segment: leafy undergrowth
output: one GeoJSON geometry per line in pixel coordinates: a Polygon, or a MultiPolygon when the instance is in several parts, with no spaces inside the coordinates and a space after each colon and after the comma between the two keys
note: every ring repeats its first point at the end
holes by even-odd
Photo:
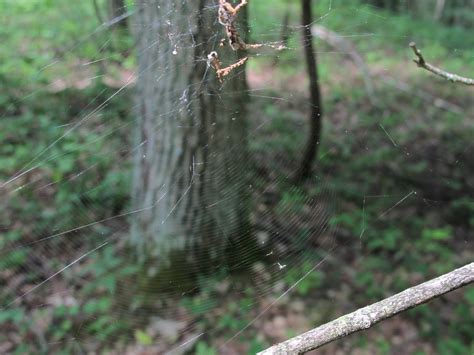
{"type": "MultiPolygon", "coordinates": [[[[58,48],[65,48],[71,36],[38,28],[45,35],[36,42],[39,54],[16,63],[15,55],[4,61],[0,76],[0,113],[2,122],[0,157],[2,183],[18,173],[17,169],[35,166],[30,158],[46,151],[47,158],[28,179],[20,178],[8,185],[6,211],[0,215],[2,257],[0,261],[1,297],[9,306],[0,311],[0,353],[64,352],[78,353],[125,349],[130,353],[162,352],[177,344],[189,344],[187,350],[200,354],[227,353],[251,353],[355,309],[433,277],[472,260],[472,244],[469,233],[474,225],[472,138],[474,133],[472,89],[448,84],[416,68],[405,45],[414,35],[426,39],[425,54],[450,70],[465,70],[472,62],[472,37],[462,30],[443,28],[431,22],[415,22],[407,16],[394,17],[376,10],[352,12],[350,5],[318,21],[336,31],[374,34],[352,38],[371,71],[378,104],[370,103],[358,70],[346,58],[332,54],[332,49],[318,42],[324,106],[324,130],[314,177],[299,188],[289,188],[288,178],[294,170],[304,147],[308,110],[305,97],[303,64],[297,50],[283,53],[276,68],[256,60],[250,63],[249,80],[253,89],[265,89],[252,97],[252,116],[266,119],[263,127],[258,119],[252,120],[250,143],[258,177],[253,216],[256,232],[262,239],[274,237],[271,225],[281,230],[274,248],[289,249],[296,259],[281,266],[279,259],[255,265],[246,279],[230,284],[221,274],[201,281],[196,292],[167,300],[170,308],[179,309],[175,319],[152,319],[140,325],[120,316],[130,308],[146,312],[145,300],[124,297],[126,281],[138,277],[140,270],[128,263],[124,242],[129,227],[125,218],[108,219],[127,210],[131,169],[130,137],[132,98],[128,92],[98,113],[93,109],[116,92],[110,81],[57,81],[87,61],[113,54],[122,61],[118,52],[103,53],[93,46],[80,52],[62,53],[63,62],[44,76],[35,76],[38,70],[55,58],[39,56],[55,38],[58,48]],[[50,237],[52,231],[64,231],[92,220],[106,220],[94,226],[94,232],[114,235],[115,242],[48,282],[48,286],[25,295],[19,305],[14,299],[42,282],[71,261],[89,251],[88,233],[78,230],[67,238],[53,238],[37,257],[37,236],[50,237]],[[310,239],[309,234],[322,226],[310,218],[311,198],[319,201],[331,217],[326,233],[310,239]],[[53,147],[49,147],[68,126],[73,127],[85,117],[90,117],[53,147]],[[312,261],[325,257],[325,263],[312,272],[312,261]],[[78,173],[87,171],[92,178],[75,182],[78,173]],[[296,218],[286,220],[289,207],[296,218]],[[278,298],[291,287],[295,286],[287,296],[278,298]],[[460,56],[450,57],[456,47],[460,56]],[[37,78],[27,84],[23,77],[37,78]],[[238,340],[229,343],[229,334],[238,340]]],[[[472,351],[474,292],[466,288],[323,349],[320,354],[357,351],[364,353],[443,353],[464,354],[472,351]]],[[[254,37],[262,38],[266,33],[279,34],[270,15],[253,20],[254,37]]],[[[126,60],[118,73],[125,73],[134,66],[126,60]]],[[[293,48],[299,48],[297,32],[290,39],[293,48]]],[[[110,75],[99,70],[79,75],[110,75]]],[[[328,6],[318,5],[318,11],[325,15],[328,6]]],[[[260,2],[253,10],[265,13],[260,2]]],[[[94,25],[84,29],[91,34],[94,25]]]]}
{"type": "MultiPolygon", "coordinates": [[[[324,313],[318,318],[305,318],[313,325],[336,318],[344,310],[353,310],[470,262],[473,256],[469,233],[473,226],[474,164],[470,157],[473,146],[474,126],[470,112],[474,111],[471,88],[446,82],[419,69],[410,61],[411,52],[406,45],[410,39],[423,38],[419,23],[403,17],[386,19],[393,26],[363,25],[358,27],[358,32],[373,31],[370,41],[356,35],[351,37],[355,49],[364,56],[377,95],[371,100],[364,87],[361,70],[345,56],[336,57],[329,52],[335,49],[319,42],[319,66],[324,105],[323,132],[318,161],[315,166],[315,177],[306,183],[303,191],[285,192],[285,182],[278,187],[270,186],[278,201],[304,201],[300,195],[320,199],[323,206],[336,196],[337,203],[331,219],[336,247],[333,253],[337,261],[336,276],[331,269],[331,281],[313,289],[305,300],[305,310],[324,313]],[[339,302],[336,310],[327,306],[333,298],[339,302]],[[389,28],[392,41],[382,34],[389,28]],[[328,294],[321,293],[320,287],[329,289],[328,294]],[[307,298],[319,300],[312,304],[307,298]]],[[[472,290],[464,289],[382,324],[367,332],[326,347],[321,353],[362,349],[368,353],[418,353],[470,353],[473,345],[469,334],[474,332],[472,290]]],[[[267,162],[258,171],[267,175],[270,181],[279,178],[283,181],[295,171],[306,140],[308,112],[301,94],[301,78],[291,80],[295,66],[303,67],[303,61],[285,53],[280,60],[278,70],[264,64],[255,64],[249,78],[254,90],[263,82],[274,90],[265,95],[292,99],[268,101],[255,96],[255,117],[264,117],[267,124],[259,131],[263,134],[250,142],[258,163],[267,162]]],[[[464,43],[456,58],[449,58],[452,42],[443,47],[446,38],[454,37],[459,29],[450,30],[425,22],[431,34],[424,36],[430,59],[449,70],[468,71],[473,47],[464,43]]],[[[304,218],[289,221],[276,210],[268,224],[284,225],[292,233],[287,238],[294,241],[295,230],[309,228],[304,218]]],[[[342,18],[346,27],[361,21],[359,16],[346,17],[328,16],[322,22],[336,32],[342,18]]],[[[260,127],[263,121],[255,121],[253,127],[260,127]]],[[[309,242],[321,246],[319,240],[309,242]]],[[[261,191],[267,191],[269,186],[264,185],[261,191]]]]}

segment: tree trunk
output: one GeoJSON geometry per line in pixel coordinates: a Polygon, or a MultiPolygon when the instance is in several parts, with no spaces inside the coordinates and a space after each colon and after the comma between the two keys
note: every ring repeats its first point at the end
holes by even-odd
{"type": "Polygon", "coordinates": [[[109,0],[109,3],[110,21],[117,21],[115,25],[122,28],[126,28],[127,26],[127,21],[125,16],[124,16],[127,12],[127,8],[124,0],[109,0]]]}
{"type": "MultiPolygon", "coordinates": [[[[235,242],[236,235],[243,236],[247,230],[248,210],[247,192],[249,187],[245,182],[245,166],[248,160],[247,149],[246,101],[248,101],[244,67],[240,67],[227,77],[222,85],[217,81],[215,71],[206,64],[207,55],[212,51],[217,50],[224,66],[237,61],[237,54],[225,48],[219,48],[219,39],[224,36],[223,27],[217,22],[217,9],[213,0],[138,0],[137,4],[139,69],[138,82],[138,110],[136,126],[136,151],[134,165],[133,203],[136,210],[141,210],[132,220],[131,243],[136,248],[142,261],[152,257],[154,261],[169,264],[173,254],[185,255],[186,262],[202,261],[203,257],[216,258],[221,256],[226,247],[235,242]]],[[[242,10],[238,17],[246,18],[242,10]]],[[[246,30],[241,26],[242,34],[246,30]]]]}
{"type": "Polygon", "coordinates": [[[445,6],[445,0],[437,0],[434,14],[434,20],[439,21],[441,18],[442,17],[445,6]]]}
{"type": "Polygon", "coordinates": [[[311,0],[302,0],[302,18],[303,40],[307,70],[309,80],[310,102],[311,107],[310,128],[310,132],[305,151],[299,168],[296,173],[295,180],[300,181],[308,177],[311,172],[312,165],[317,153],[320,141],[321,129],[322,110],[316,57],[313,46],[313,37],[311,27],[313,22],[311,4],[311,0]]]}

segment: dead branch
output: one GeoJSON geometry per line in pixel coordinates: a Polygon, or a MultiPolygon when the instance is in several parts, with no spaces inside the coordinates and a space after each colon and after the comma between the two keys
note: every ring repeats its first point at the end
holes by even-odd
{"type": "Polygon", "coordinates": [[[321,25],[313,25],[312,30],[313,34],[327,43],[327,44],[350,57],[362,74],[367,94],[369,99],[373,105],[377,105],[378,101],[377,97],[376,97],[371,75],[369,70],[363,58],[357,50],[354,44],[337,33],[332,31],[321,25]]]}
{"type": "Polygon", "coordinates": [[[451,73],[432,65],[426,62],[420,50],[416,46],[416,42],[411,42],[409,45],[412,49],[417,58],[413,60],[419,67],[429,71],[447,80],[454,82],[461,83],[467,85],[474,85],[474,79],[460,76],[456,74],[451,73]]]}
{"type": "Polygon", "coordinates": [[[248,4],[247,0],[240,0],[240,3],[234,7],[233,5],[226,0],[220,0],[219,3],[218,16],[218,20],[220,24],[224,26],[230,47],[235,51],[241,50],[244,51],[251,49],[259,49],[263,47],[269,47],[278,50],[286,49],[283,45],[264,44],[248,44],[244,42],[239,33],[236,26],[236,19],[239,12],[242,8],[248,4]]]}
{"type": "Polygon", "coordinates": [[[474,282],[474,262],[443,275],[439,277],[405,290],[395,295],[346,315],[284,342],[273,346],[259,353],[260,355],[279,354],[301,354],[317,348],[353,333],[370,328],[377,323],[393,316],[406,310],[417,306],[449,292],[474,282]]]}

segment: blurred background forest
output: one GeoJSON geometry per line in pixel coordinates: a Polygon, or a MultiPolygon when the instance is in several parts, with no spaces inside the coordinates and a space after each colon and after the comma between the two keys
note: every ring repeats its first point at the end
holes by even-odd
{"type": "MultiPolygon", "coordinates": [[[[322,132],[310,179],[294,182],[290,178],[299,166],[309,132],[308,80],[302,41],[300,1],[249,0],[249,33],[252,43],[286,42],[286,51],[267,50],[250,58],[247,62],[249,157],[245,170],[250,174],[250,225],[257,242],[272,245],[261,254],[248,250],[234,257],[233,264],[245,263],[246,271],[221,266],[212,272],[195,272],[188,278],[168,272],[168,278],[179,282],[169,287],[144,276],[144,266],[130,258],[127,240],[134,212],[131,202],[135,125],[137,112],[136,89],[137,56],[135,34],[140,24],[134,0],[93,0],[74,2],[57,0],[1,0],[0,11],[0,353],[67,353],[142,353],[251,354],[346,313],[473,261],[472,230],[474,223],[474,104],[472,87],[451,83],[417,67],[408,43],[415,40],[427,60],[451,72],[472,77],[474,72],[474,4],[472,0],[440,1],[376,0],[313,0],[314,38],[322,106],[322,132]]],[[[474,289],[469,286],[321,349],[319,354],[466,354],[474,352],[474,289]]]]}

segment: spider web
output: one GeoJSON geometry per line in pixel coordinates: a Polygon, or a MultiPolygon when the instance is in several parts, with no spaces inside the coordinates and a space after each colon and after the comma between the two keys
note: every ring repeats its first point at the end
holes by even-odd
{"type": "MultiPolygon", "coordinates": [[[[396,224],[409,209],[418,214],[424,205],[424,216],[439,215],[446,219],[432,227],[440,230],[451,217],[439,212],[447,206],[443,192],[428,188],[440,179],[454,185],[462,182],[462,177],[450,175],[445,166],[453,166],[461,172],[473,168],[468,159],[473,147],[470,142],[452,155],[423,137],[423,145],[411,145],[410,131],[428,117],[431,123],[446,120],[459,124],[472,105],[455,99],[455,93],[440,92],[427,89],[407,75],[400,78],[384,69],[386,54],[376,52],[381,40],[408,42],[417,34],[380,30],[387,19],[373,7],[338,1],[320,1],[313,25],[327,27],[352,46],[350,50],[317,38],[316,43],[325,113],[323,139],[314,174],[302,187],[290,182],[305,146],[309,108],[303,57],[297,4],[249,0],[252,40],[272,47],[286,30],[290,39],[285,52],[267,50],[250,54],[247,73],[251,112],[249,135],[251,158],[244,166],[233,166],[233,172],[254,171],[255,176],[250,187],[252,203],[251,228],[240,231],[242,236],[252,235],[265,252],[257,263],[248,261],[254,250],[245,251],[241,264],[249,268],[246,275],[236,274],[222,266],[194,283],[182,276],[173,279],[173,269],[166,272],[170,286],[146,281],[130,257],[128,239],[131,221],[160,203],[160,198],[148,207],[132,209],[130,199],[134,155],[146,142],[133,142],[129,133],[133,130],[136,107],[132,98],[138,73],[131,54],[122,67],[104,50],[114,45],[132,51],[133,43],[117,43],[113,25],[117,19],[90,26],[79,35],[70,29],[74,44],[64,42],[61,53],[51,54],[45,39],[38,46],[21,48],[8,56],[26,57],[44,53],[34,73],[20,72],[25,88],[14,102],[2,103],[2,126],[10,125],[24,107],[30,107],[46,91],[69,110],[50,117],[27,110],[32,117],[4,136],[5,152],[16,157],[0,169],[2,256],[1,278],[3,287],[0,311],[8,320],[1,342],[9,344],[5,352],[19,350],[83,352],[105,350],[135,353],[148,349],[157,353],[184,353],[200,343],[214,344],[223,353],[251,351],[245,342],[264,342],[289,336],[280,329],[307,330],[310,325],[300,304],[291,303],[289,299],[304,299],[310,289],[321,301],[307,303],[318,311],[334,302],[332,294],[314,288],[332,278],[344,284],[381,246],[393,245],[388,264],[395,268],[400,258],[396,251],[404,234],[420,230],[415,226],[374,237],[382,224],[396,224]],[[363,157],[356,162],[365,176],[396,175],[391,185],[378,187],[347,171],[354,156],[363,157]],[[379,66],[368,66],[368,74],[354,58],[369,52],[379,57],[379,66]],[[387,164],[385,172],[374,168],[373,160],[385,157],[401,165],[387,164]],[[427,181],[415,184],[412,180],[417,168],[427,172],[427,181]],[[86,93],[66,105],[67,92],[77,90],[86,93]],[[411,106],[428,105],[425,118],[415,115],[411,106]],[[394,107],[383,95],[399,95],[405,101],[394,107]],[[353,97],[346,97],[345,85],[360,86],[353,97]],[[357,11],[359,22],[337,20],[357,11]],[[353,199],[341,198],[341,186],[348,186],[353,199]],[[293,15],[289,24],[281,24],[287,8],[293,15]],[[60,322],[63,332],[49,331],[55,322],[60,322]],[[337,61],[338,75],[331,74],[337,61]]],[[[60,5],[68,21],[83,21],[88,12],[83,5],[60,5]]],[[[411,53],[402,47],[396,54],[401,72],[411,53]]],[[[47,31],[57,14],[39,22],[47,40],[55,37],[47,31]]],[[[128,8],[132,31],[141,25],[130,2],[128,8]]],[[[174,39],[186,34],[189,29],[171,25],[174,39]]],[[[469,52],[468,46],[447,48],[452,55],[469,52]]],[[[472,182],[463,182],[470,189],[465,204],[472,207],[472,182]]],[[[242,73],[240,66],[224,78],[225,82],[242,73]]],[[[454,241],[469,243],[466,234],[454,234],[454,241]]],[[[25,22],[37,10],[25,5],[25,22]]],[[[422,31],[418,38],[427,42],[437,39],[422,31]]],[[[170,119],[175,112],[160,112],[160,120],[170,119]]],[[[193,161],[190,187],[200,162],[193,161]]],[[[167,209],[167,216],[173,215],[181,200],[167,209]]],[[[216,206],[221,202],[204,198],[206,206],[216,206]]],[[[170,54],[179,56],[179,46],[170,46],[170,54]]],[[[180,107],[181,93],[172,98],[176,107],[180,107]]],[[[200,84],[205,84],[214,73],[210,69],[200,84]]],[[[432,128],[441,139],[443,126],[432,128]]],[[[323,319],[313,315],[311,322],[318,323],[323,319]]],[[[217,2],[207,10],[217,11],[217,2]]],[[[469,133],[472,123],[463,123],[469,133]]],[[[224,176],[212,177],[224,183],[224,176]]],[[[239,154],[239,145],[230,148],[239,154]]],[[[221,102],[230,99],[220,94],[221,102]]],[[[462,260],[473,256],[466,252],[462,260]]],[[[218,36],[211,39],[218,46],[218,36]]]]}

